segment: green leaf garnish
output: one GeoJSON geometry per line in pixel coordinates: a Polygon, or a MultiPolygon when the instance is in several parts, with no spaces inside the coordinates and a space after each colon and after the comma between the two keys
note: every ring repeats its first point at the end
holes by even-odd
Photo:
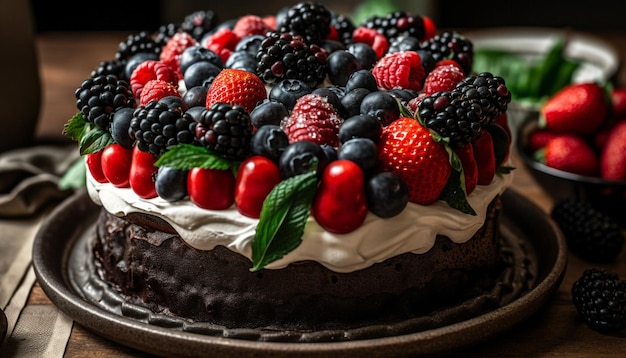
{"type": "Polygon", "coordinates": [[[229,169],[233,166],[232,162],[209,151],[206,147],[189,144],[177,144],[177,145],[169,147],[167,151],[156,161],[155,165],[159,167],[163,166],[173,168],[179,170],[189,170],[193,168],[199,168],[225,170],[229,169]]]}
{"type": "Polygon", "coordinates": [[[60,190],[77,189],[85,187],[86,183],[86,166],[83,157],[79,157],[68,169],[62,176],[59,181],[58,186],[60,190]]]}
{"type": "Polygon", "coordinates": [[[306,173],[294,176],[284,180],[274,187],[264,202],[256,232],[252,244],[252,253],[253,267],[249,270],[257,271],[282,257],[293,250],[301,244],[305,226],[309,215],[317,184],[317,177],[316,170],[312,170],[306,173]]]}

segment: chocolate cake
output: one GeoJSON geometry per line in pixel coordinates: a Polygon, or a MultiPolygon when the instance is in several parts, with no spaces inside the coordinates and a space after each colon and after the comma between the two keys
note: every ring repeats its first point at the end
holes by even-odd
{"type": "Polygon", "coordinates": [[[302,2],[267,17],[247,15],[218,27],[211,11],[191,14],[182,24],[162,27],[156,34],[142,32],[121,43],[113,61],[101,63],[75,92],[79,113],[68,122],[64,131],[79,143],[86,165],[86,187],[92,201],[102,207],[91,250],[98,277],[127,303],[190,323],[204,322],[217,327],[308,332],[330,329],[352,329],[374,324],[397,323],[451,307],[495,288],[502,266],[500,231],[501,195],[511,183],[506,108],[512,97],[502,78],[490,73],[472,74],[472,42],[455,32],[439,33],[429,18],[397,11],[356,24],[315,2],[302,2]]]}

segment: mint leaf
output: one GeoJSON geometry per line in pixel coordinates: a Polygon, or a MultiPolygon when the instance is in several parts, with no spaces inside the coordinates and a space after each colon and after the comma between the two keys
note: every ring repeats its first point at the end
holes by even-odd
{"type": "Polygon", "coordinates": [[[83,118],[82,112],[79,112],[71,118],[64,126],[64,133],[75,141],[79,142],[84,135],[89,129],[89,123],[85,121],[84,116],[83,118]]]}
{"type": "Polygon", "coordinates": [[[99,151],[103,149],[107,146],[114,143],[114,141],[111,135],[108,131],[103,130],[96,127],[90,127],[84,134],[80,139],[79,143],[80,147],[80,154],[82,155],[94,153],[99,151]]]}
{"type": "Polygon", "coordinates": [[[169,167],[179,170],[189,170],[193,168],[200,168],[226,170],[232,167],[232,163],[228,160],[213,153],[205,147],[189,144],[177,144],[177,145],[169,147],[167,151],[156,161],[155,165],[169,167]]]}
{"type": "Polygon", "coordinates": [[[79,157],[68,169],[59,180],[58,187],[62,190],[83,188],[86,184],[86,166],[83,157],[79,157]]]}
{"type": "Polygon", "coordinates": [[[313,199],[317,185],[316,169],[307,173],[294,176],[282,181],[273,189],[265,200],[252,244],[252,252],[253,266],[250,271],[257,271],[282,257],[293,250],[301,244],[305,226],[310,213],[313,199]]]}

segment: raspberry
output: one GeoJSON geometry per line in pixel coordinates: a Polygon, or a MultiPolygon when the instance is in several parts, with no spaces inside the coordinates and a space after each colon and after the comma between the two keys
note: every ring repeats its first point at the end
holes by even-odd
{"type": "Polygon", "coordinates": [[[410,51],[405,51],[387,55],[377,62],[372,71],[379,87],[389,90],[396,88],[410,89],[416,91],[421,89],[425,76],[425,70],[421,63],[421,57],[416,52],[410,51]]]}
{"type": "Polygon", "coordinates": [[[232,31],[236,35],[240,38],[247,36],[256,35],[265,35],[269,31],[271,31],[271,29],[265,22],[261,17],[254,15],[247,15],[238,19],[232,31]]]}
{"type": "Polygon", "coordinates": [[[142,91],[146,83],[151,80],[161,80],[170,83],[175,86],[178,87],[179,76],[168,66],[162,62],[153,60],[148,60],[139,64],[133,72],[130,79],[130,86],[136,98],[141,98],[142,91]]]}
{"type": "Polygon", "coordinates": [[[313,94],[307,94],[298,99],[289,117],[285,119],[281,125],[288,137],[290,143],[306,140],[313,142],[319,145],[328,145],[336,148],[340,145],[339,136],[339,131],[342,121],[331,104],[327,102],[327,98],[313,94]]]}
{"type": "Polygon", "coordinates": [[[162,49],[159,60],[168,66],[177,73],[181,79],[183,75],[180,69],[180,56],[186,48],[197,45],[199,44],[191,35],[185,32],[178,32],[170,38],[162,49]]]}
{"type": "Polygon", "coordinates": [[[140,101],[140,105],[145,105],[151,101],[157,101],[164,97],[169,96],[176,96],[182,98],[176,87],[170,83],[162,80],[149,80],[145,85],[141,94],[140,101]]]}
{"type": "Polygon", "coordinates": [[[435,69],[428,74],[425,80],[423,92],[427,95],[443,91],[452,91],[458,83],[464,79],[464,73],[457,65],[445,64],[446,63],[436,66],[435,69]]]}
{"type": "Polygon", "coordinates": [[[205,39],[204,43],[204,47],[208,48],[219,55],[224,64],[230,56],[230,55],[234,50],[241,38],[232,30],[228,28],[224,28],[212,34],[205,39]]]}
{"type": "Polygon", "coordinates": [[[382,58],[389,50],[390,44],[388,40],[384,35],[373,29],[362,26],[355,29],[352,35],[352,41],[356,43],[364,43],[370,46],[375,52],[378,59],[382,58]]]}

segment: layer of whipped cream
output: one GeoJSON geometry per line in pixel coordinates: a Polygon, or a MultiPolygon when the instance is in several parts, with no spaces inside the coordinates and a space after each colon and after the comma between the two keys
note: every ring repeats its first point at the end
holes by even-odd
{"type": "MultiPolygon", "coordinates": [[[[300,246],[282,258],[268,265],[267,269],[280,269],[292,263],[307,260],[315,261],[336,272],[352,272],[407,252],[419,254],[426,252],[432,247],[438,234],[447,236],[456,243],[462,243],[470,239],[483,224],[488,204],[510,185],[512,175],[496,175],[490,185],[477,187],[467,199],[478,215],[468,215],[450,207],[445,202],[439,201],[427,206],[410,203],[400,215],[384,219],[369,213],[361,227],[351,233],[339,235],[328,232],[321,228],[311,216],[307,222],[300,246]]],[[[118,188],[108,183],[98,183],[87,173],[87,190],[92,200],[113,215],[124,216],[132,212],[140,212],[159,217],[168,222],[188,245],[200,250],[210,250],[220,244],[252,260],[251,246],[258,220],[241,215],[234,206],[220,211],[201,209],[188,200],[171,203],[160,198],[148,199],[139,198],[130,188],[118,188]]]]}

